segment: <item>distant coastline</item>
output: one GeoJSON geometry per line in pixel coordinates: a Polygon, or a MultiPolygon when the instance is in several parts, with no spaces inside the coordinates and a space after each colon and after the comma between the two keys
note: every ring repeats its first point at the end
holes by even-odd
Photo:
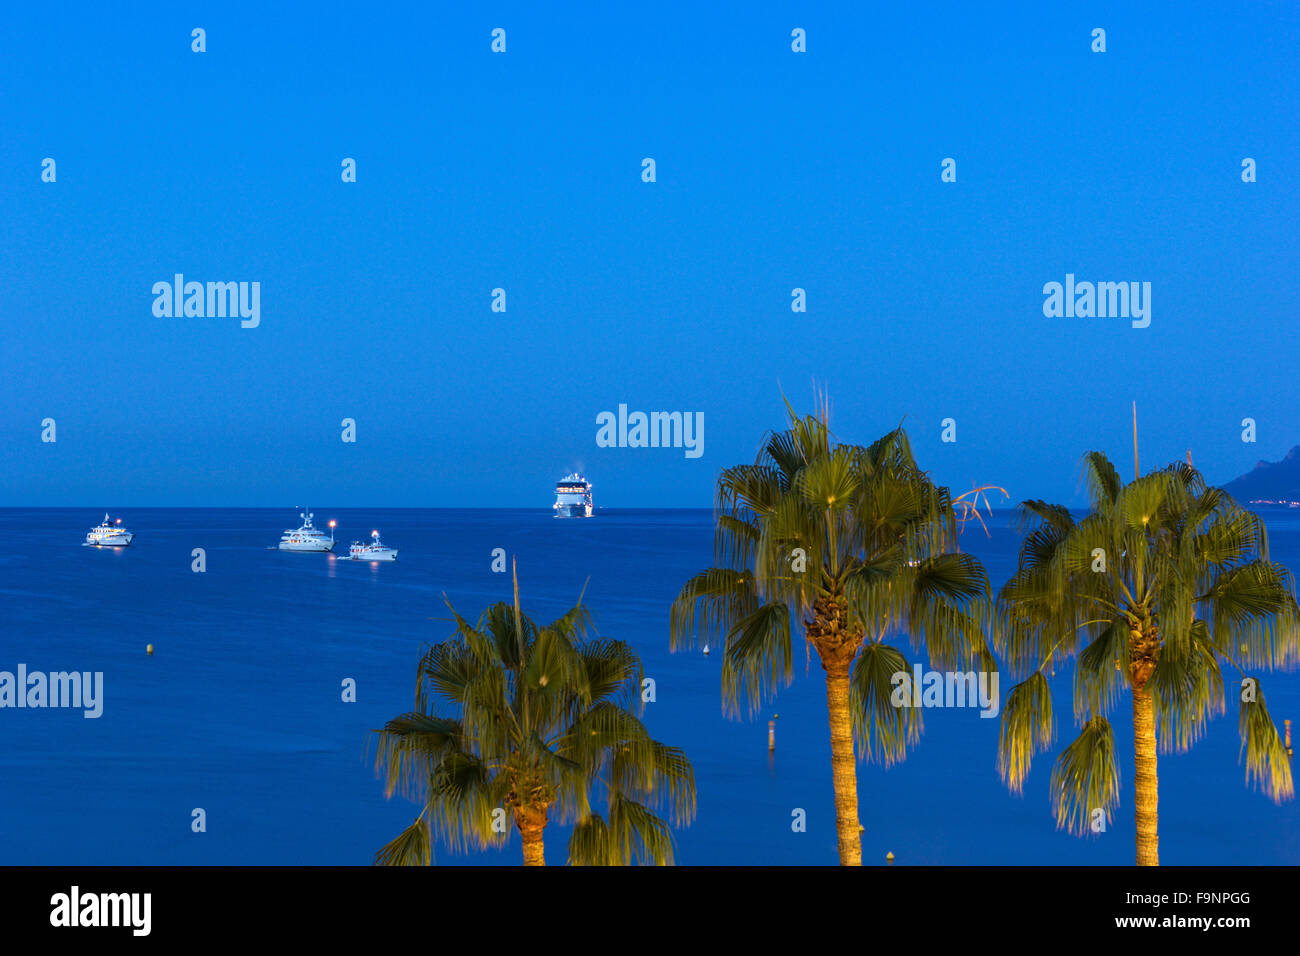
{"type": "Polygon", "coordinates": [[[1280,462],[1259,461],[1251,471],[1224,484],[1223,489],[1237,500],[1254,507],[1291,508],[1300,507],[1300,446],[1294,446],[1280,462]]]}

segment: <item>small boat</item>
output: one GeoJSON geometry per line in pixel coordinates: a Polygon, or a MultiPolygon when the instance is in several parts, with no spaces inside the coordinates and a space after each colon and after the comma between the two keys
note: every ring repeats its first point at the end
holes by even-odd
{"type": "Polygon", "coordinates": [[[335,544],[333,533],[335,522],[330,520],[330,534],[327,538],[324,532],[313,526],[313,514],[305,510],[300,516],[303,520],[303,525],[298,529],[284,531],[278,546],[280,550],[302,552],[331,552],[335,544]]]}
{"type": "Polygon", "coordinates": [[[122,527],[121,518],[110,524],[110,516],[106,513],[100,525],[92,529],[86,536],[85,545],[99,547],[122,547],[129,546],[133,540],[134,534],[122,527]]]}
{"type": "Polygon", "coordinates": [[[384,546],[380,541],[379,532],[375,529],[371,534],[372,539],[371,543],[353,542],[349,554],[350,560],[363,561],[395,561],[398,553],[397,549],[384,546]]]}

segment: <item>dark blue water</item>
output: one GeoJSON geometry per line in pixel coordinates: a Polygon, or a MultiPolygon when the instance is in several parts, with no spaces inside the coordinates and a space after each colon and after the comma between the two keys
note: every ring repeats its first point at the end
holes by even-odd
{"type": "MultiPolygon", "coordinates": [[[[383,566],[270,550],[296,513],[264,510],[136,510],[123,516],[139,537],[129,550],[99,550],[79,546],[102,510],[0,510],[0,589],[4,606],[0,669],[104,671],[104,716],[90,721],[75,710],[0,709],[0,864],[364,864],[417,814],[401,797],[386,801],[367,755],[368,731],[411,707],[419,645],[448,636],[442,593],[468,618],[509,595],[509,576],[490,571],[494,547],[518,556],[523,605],[538,620],[566,611],[583,588],[602,634],[633,642],[658,689],[645,717],[657,738],[686,748],[696,770],[700,813],[692,826],[679,832],[679,862],[689,864],[834,863],[836,856],[824,687],[815,659],[806,673],[800,644],[796,681],[753,722],[724,719],[719,698],[719,655],[667,653],[667,611],[684,579],[711,561],[710,512],[602,511],[592,520],[555,520],[547,511],[316,510],[318,526],[336,517],[344,544],[377,527],[402,558],[383,566]],[[768,760],[765,725],[779,712],[776,759],[768,760]],[[206,548],[207,573],[191,572],[191,549],[206,548]],[[794,809],[807,811],[807,833],[791,832],[794,809]],[[343,679],[357,681],[358,701],[341,701],[343,679]],[[206,811],[207,832],[191,832],[193,809],[206,811]]],[[[1047,791],[1052,755],[1039,757],[1021,798],[1008,794],[994,770],[998,721],[981,719],[975,709],[926,710],[924,737],[906,762],[889,769],[859,766],[864,860],[878,863],[892,850],[901,864],[1121,864],[1132,862],[1131,730],[1125,698],[1112,716],[1122,761],[1122,804],[1107,834],[1083,840],[1055,831],[1047,791]]],[[[1245,786],[1233,706],[1189,754],[1160,757],[1161,860],[1170,863],[1300,863],[1297,803],[1278,806],[1245,786]]],[[[985,561],[996,588],[1015,565],[1016,539],[999,514],[991,538],[969,530],[964,545],[985,561]]],[[[1263,684],[1274,718],[1300,718],[1300,682],[1293,674],[1265,676],[1263,684]]],[[[1276,558],[1300,568],[1300,521],[1286,513],[1269,516],[1276,558]]],[[[437,862],[519,863],[519,843],[502,850],[458,856],[439,846],[437,862]]],[[[1059,745],[1073,738],[1067,675],[1057,675],[1059,745]]],[[[558,825],[548,835],[548,859],[562,863],[567,835],[558,825]]]]}

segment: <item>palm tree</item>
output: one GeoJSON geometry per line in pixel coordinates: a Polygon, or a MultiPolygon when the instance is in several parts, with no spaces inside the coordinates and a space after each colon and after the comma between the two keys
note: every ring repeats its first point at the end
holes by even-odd
{"type": "Polygon", "coordinates": [[[1240,727],[1247,779],[1264,785],[1275,802],[1292,796],[1292,779],[1285,748],[1266,709],[1255,672],[1285,667],[1297,659],[1300,618],[1290,572],[1269,560],[1265,524],[1219,488],[1210,487],[1191,465],[1173,464],[1123,485],[1113,465],[1100,451],[1084,455],[1083,469],[1092,511],[1077,523],[1065,507],[1032,499],[1021,504],[1022,527],[1028,532],[1020,551],[1018,570],[999,592],[994,644],[1024,679],[1009,693],[1003,712],[999,749],[999,771],[1013,792],[1021,792],[1034,753],[1049,747],[1054,737],[1051,689],[1044,674],[1071,659],[1075,664],[1074,711],[1082,732],[1059,756],[1050,784],[1057,826],[1082,835],[1118,804],[1119,778],[1112,731],[1106,715],[1125,688],[1130,692],[1133,715],[1137,865],[1158,865],[1158,803],[1157,750],[1184,752],[1200,737],[1211,714],[1224,712],[1223,661],[1242,677],[1240,727]]]}
{"type": "Polygon", "coordinates": [[[825,669],[840,864],[861,865],[861,845],[855,759],[855,739],[866,757],[888,765],[903,759],[922,729],[918,711],[891,703],[892,678],[910,667],[902,652],[885,642],[905,631],[918,652],[924,646],[934,666],[951,668],[977,661],[990,671],[996,665],[984,637],[988,605],[988,578],[976,558],[956,552],[957,521],[950,495],[916,465],[906,434],[899,427],[867,447],[833,441],[824,402],[818,416],[798,417],[787,401],[790,428],[769,434],[754,464],[725,468],[717,481],[715,567],[699,572],[684,585],[671,609],[670,644],[674,650],[709,639],[723,645],[722,686],[724,709],[735,715],[743,698],[750,714],[792,679],[792,618],[825,669]]]}
{"type": "Polygon", "coordinates": [[[695,815],[694,771],[682,750],[655,741],[631,708],[640,704],[643,671],[636,651],[624,642],[585,637],[591,622],[583,602],[542,628],[520,612],[516,580],[514,606],[502,602],[488,608],[474,627],[451,609],[457,630],[450,640],[423,649],[418,668],[415,710],[389,721],[377,734],[377,767],[385,772],[387,797],[400,789],[424,804],[416,820],[375,856],[378,865],[425,865],[431,862],[434,833],[453,849],[499,845],[507,839],[506,819],[512,819],[521,836],[525,865],[544,865],[544,831],[549,822],[576,822],[568,847],[570,864],[605,865],[637,863],[672,864],[674,856],[673,832],[655,810],[665,803],[679,826],[695,815]],[[606,816],[592,809],[592,791],[605,797],[606,816]]]}

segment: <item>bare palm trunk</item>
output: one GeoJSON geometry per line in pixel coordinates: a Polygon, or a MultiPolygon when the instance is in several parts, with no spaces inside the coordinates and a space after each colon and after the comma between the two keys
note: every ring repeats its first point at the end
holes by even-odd
{"type": "Polygon", "coordinates": [[[521,836],[524,866],[545,866],[544,851],[544,831],[547,819],[546,810],[542,808],[541,812],[516,810],[516,824],[521,836]]]}
{"type": "Polygon", "coordinates": [[[523,854],[525,866],[545,866],[544,851],[544,843],[541,830],[532,833],[526,832],[522,834],[523,840],[523,854]]]}
{"type": "Polygon", "coordinates": [[[861,842],[856,781],[856,767],[849,701],[849,666],[847,662],[832,661],[825,663],[832,760],[832,768],[840,865],[861,866],[861,842]]]}
{"type": "Polygon", "coordinates": [[[1158,792],[1157,763],[1152,694],[1144,688],[1133,690],[1133,712],[1135,768],[1136,864],[1140,866],[1158,866],[1158,792]]]}

